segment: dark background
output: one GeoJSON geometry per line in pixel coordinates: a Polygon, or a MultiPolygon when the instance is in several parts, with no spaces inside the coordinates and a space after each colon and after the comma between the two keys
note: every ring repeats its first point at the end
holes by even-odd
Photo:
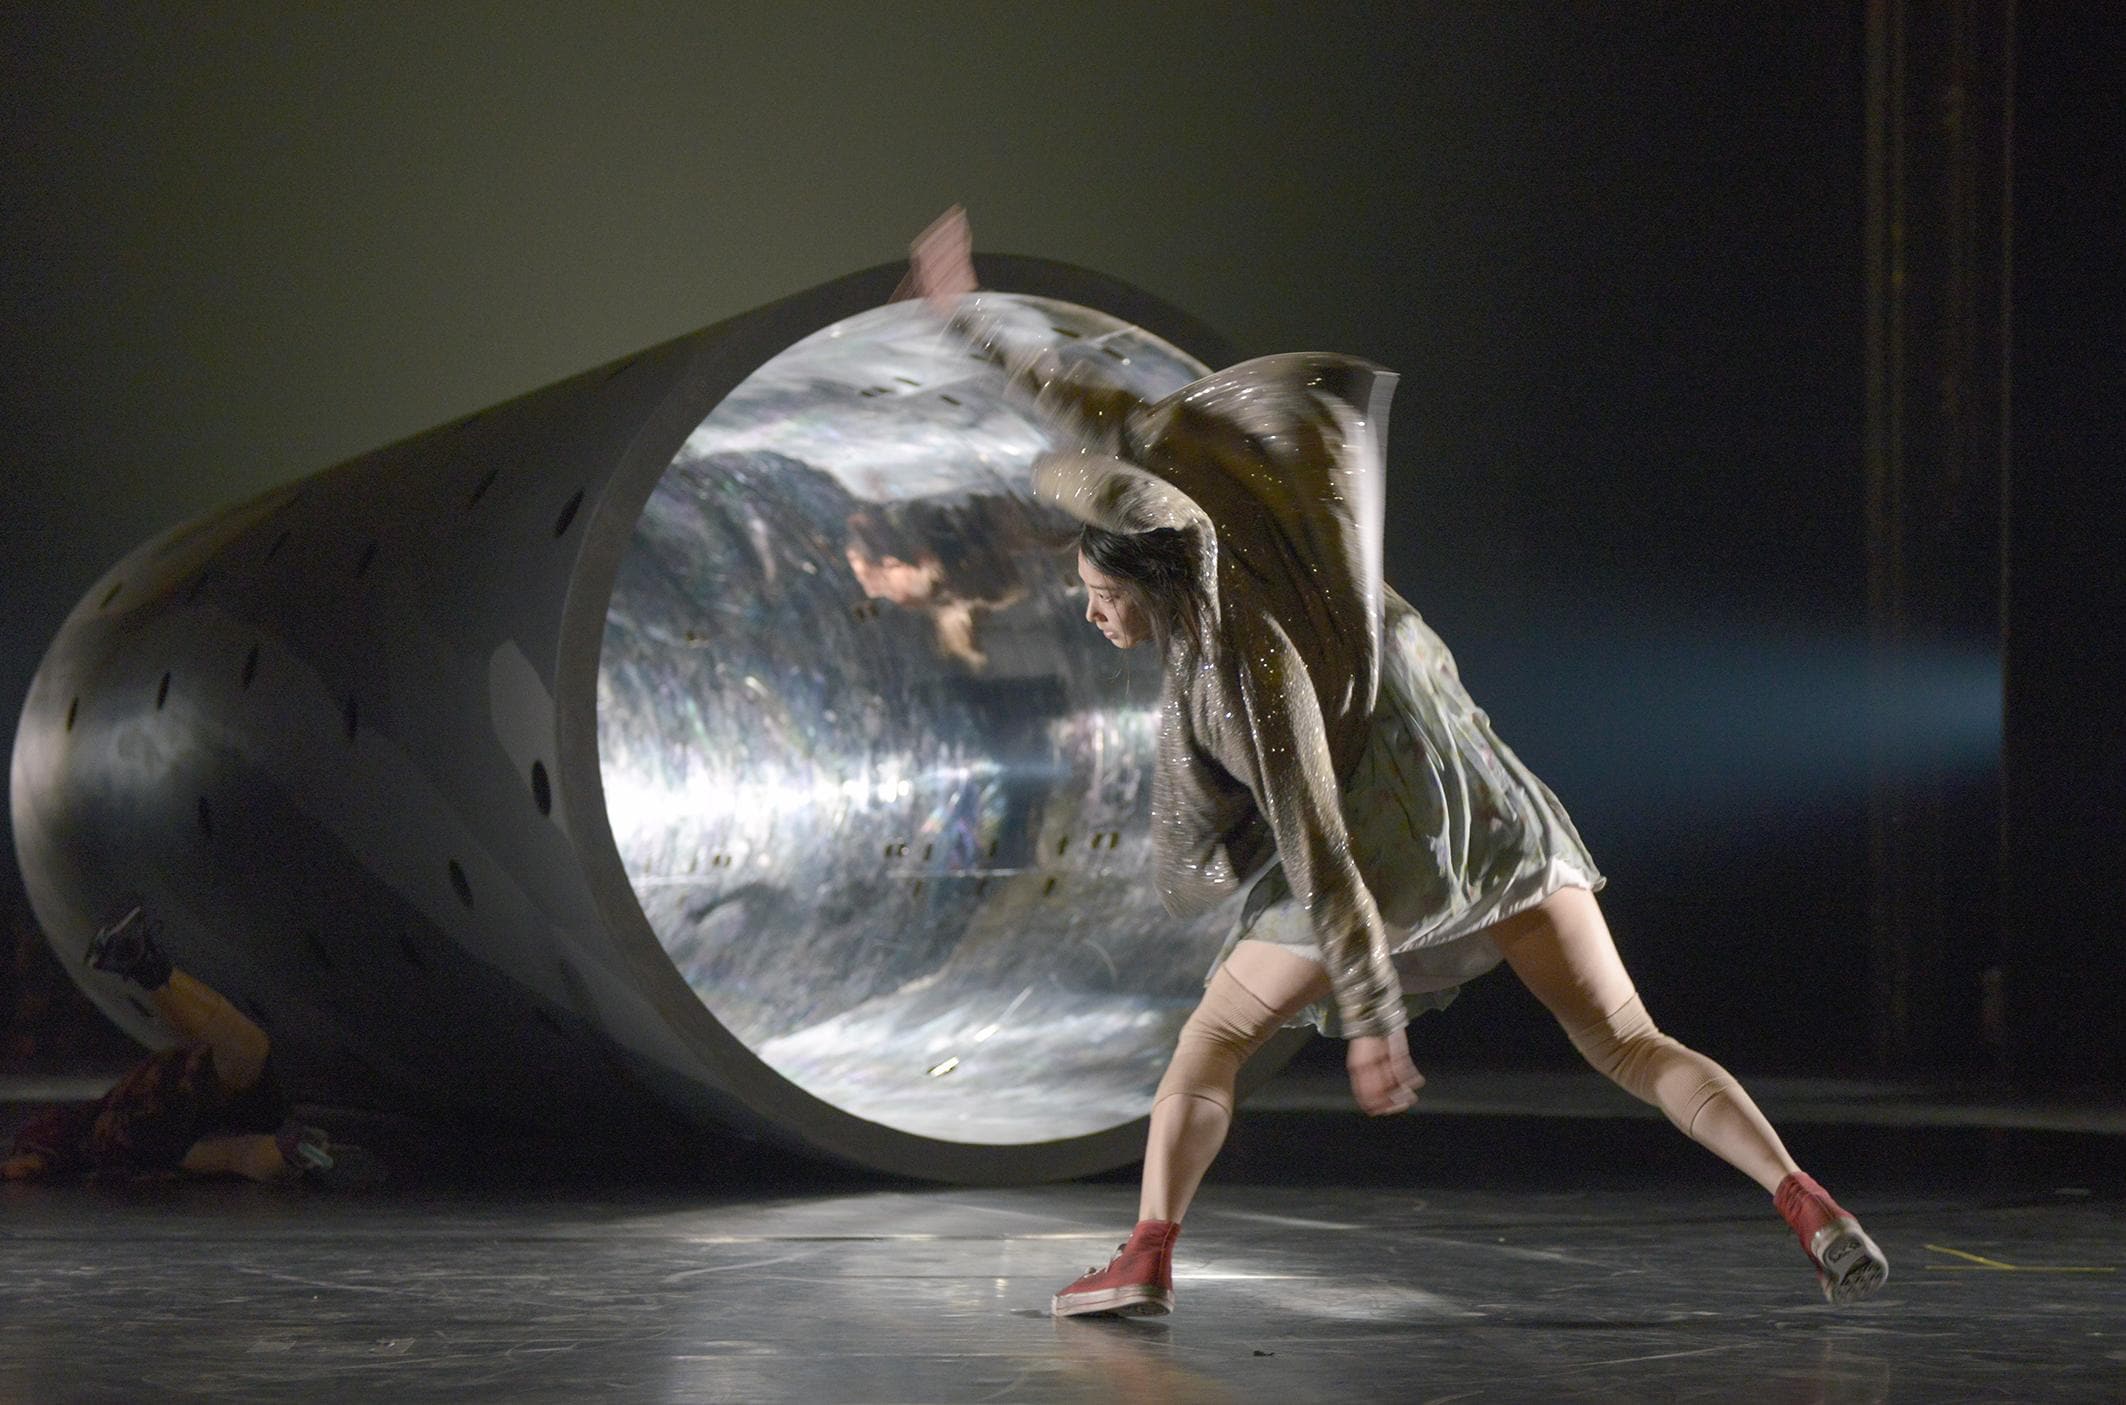
{"type": "MultiPolygon", "coordinates": [[[[2040,943],[2045,962],[2009,968],[2012,1018],[2044,1025],[2046,983],[2110,978],[2118,950],[2122,708],[2099,684],[2120,653],[2118,556],[2091,500],[2115,507],[2121,363],[2118,42],[2108,6],[2024,6],[2015,17],[2013,527],[1968,584],[2009,595],[2015,668],[2004,711],[2002,633],[1933,649],[1891,720],[1889,765],[1925,767],[1975,846],[1938,932],[1943,1023],[1896,1058],[1850,1035],[1869,1018],[1871,698],[1864,420],[1866,17],[1862,3],[1527,4],[366,4],[0,5],[0,359],[6,490],[0,524],[0,712],[11,728],[44,643],[100,570],[163,526],[851,270],[889,260],[947,203],[968,204],[980,247],[1075,262],[1134,282],[1224,329],[1243,355],[1318,347],[1370,356],[1404,373],[1393,415],[1388,574],[1450,641],[1501,731],[1563,797],[1613,881],[1604,901],[1650,1006],[1670,1030],[1746,1071],[2002,1073],[1980,1029],[1982,973],[2011,941],[2040,943]]],[[[1562,1062],[1570,1052],[1510,979],[1481,983],[1418,1037],[1421,1062],[1562,1062]]],[[[14,1058],[49,1063],[94,1040],[63,1003],[13,1016],[14,1058]]],[[[2126,1040],[2116,1000],[2088,1006],[2077,1039],[2126,1040]]],[[[27,912],[11,869],[0,886],[15,927],[27,912]]]]}

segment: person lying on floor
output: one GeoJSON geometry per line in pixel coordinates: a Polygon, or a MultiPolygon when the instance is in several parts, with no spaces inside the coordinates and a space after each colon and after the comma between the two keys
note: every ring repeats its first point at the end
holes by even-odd
{"type": "Polygon", "coordinates": [[[172,965],[155,940],[156,922],[137,905],[98,934],[85,954],[88,965],[140,986],[179,1038],[177,1045],[150,1053],[95,1103],[58,1106],[41,1111],[18,1131],[9,1157],[0,1164],[0,1180],[27,1181],[81,1173],[101,1179],[127,1179],[177,1174],[238,1176],[261,1183],[309,1182],[335,1188],[360,1188],[381,1182],[383,1168],[368,1151],[333,1142],[324,1131],[296,1120],[272,1073],[270,1038],[258,1025],[207,984],[172,965]]]}

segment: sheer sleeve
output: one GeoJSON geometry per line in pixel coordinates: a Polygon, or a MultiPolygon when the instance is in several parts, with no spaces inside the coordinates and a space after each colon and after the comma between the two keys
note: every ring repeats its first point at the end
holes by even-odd
{"type": "Polygon", "coordinates": [[[1274,620],[1265,618],[1250,643],[1251,655],[1237,660],[1242,699],[1259,781],[1258,801],[1267,819],[1292,893],[1307,911],[1327,966],[1345,1037],[1386,1034],[1408,1023],[1378,906],[1357,869],[1341,805],[1341,797],[1313,684],[1296,648],[1274,620]]]}
{"type": "Polygon", "coordinates": [[[1151,806],[1157,881],[1162,905],[1177,918],[1203,913],[1239,890],[1247,880],[1276,858],[1273,836],[1249,788],[1211,758],[1196,750],[1186,729],[1171,719],[1161,728],[1159,761],[1153,776],[1151,806]]]}
{"type": "Polygon", "coordinates": [[[1147,403],[1081,359],[1067,359],[1022,311],[976,293],[965,298],[946,327],[974,352],[1003,371],[1010,394],[1030,407],[1047,429],[1076,446],[1098,454],[1121,456],[1127,453],[1128,425],[1147,403]]]}

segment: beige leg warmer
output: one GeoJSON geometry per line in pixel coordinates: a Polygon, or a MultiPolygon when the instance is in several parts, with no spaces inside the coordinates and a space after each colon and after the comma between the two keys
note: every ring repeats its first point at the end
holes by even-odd
{"type": "Polygon", "coordinates": [[[1660,1108],[1676,1127],[1771,1190],[1796,1168],[1777,1135],[1742,1086],[1719,1064],[1659,1031],[1636,993],[1594,1025],[1567,1031],[1574,1045],[1592,1066],[1640,1100],[1660,1108]]]}
{"type": "Polygon", "coordinates": [[[1290,952],[1258,943],[1242,942],[1213,978],[1201,1002],[1182,1029],[1175,1052],[1156,1093],[1147,1145],[1139,1218],[1179,1222],[1229,1130],[1237,1077],[1242,1066],[1289,1018],[1326,994],[1329,984],[1320,966],[1290,952]]]}
{"type": "Polygon", "coordinates": [[[1659,1032],[1641,1004],[1592,893],[1570,887],[1492,929],[1492,937],[1517,974],[1557,1020],[1589,1063],[1638,1098],[1660,1108],[1678,1128],[1772,1192],[1796,1167],[1773,1129],[1734,1078],[1711,1060],[1659,1032]]]}

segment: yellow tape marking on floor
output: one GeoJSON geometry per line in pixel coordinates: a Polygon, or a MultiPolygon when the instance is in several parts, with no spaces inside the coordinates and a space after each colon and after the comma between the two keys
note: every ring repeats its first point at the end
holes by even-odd
{"type": "Polygon", "coordinates": [[[2117,1272],[2115,1267],[2097,1266],[2024,1266],[2012,1264],[1945,1246],[1929,1243],[1923,1247],[1933,1252],[1951,1255],[1968,1262],[1959,1264],[1925,1264],[1927,1270],[1944,1271],[1977,1271],[1984,1270],[2031,1273],[2083,1273],[2104,1274],[2117,1272]]]}

